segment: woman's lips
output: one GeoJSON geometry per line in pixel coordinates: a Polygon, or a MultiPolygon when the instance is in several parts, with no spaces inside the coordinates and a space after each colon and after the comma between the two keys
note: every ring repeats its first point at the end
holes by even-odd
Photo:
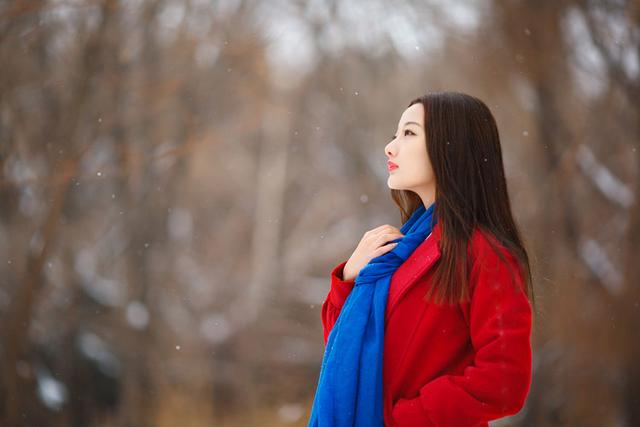
{"type": "Polygon", "coordinates": [[[398,165],[395,164],[391,162],[389,162],[387,163],[388,167],[388,171],[390,172],[398,168],[398,165]]]}

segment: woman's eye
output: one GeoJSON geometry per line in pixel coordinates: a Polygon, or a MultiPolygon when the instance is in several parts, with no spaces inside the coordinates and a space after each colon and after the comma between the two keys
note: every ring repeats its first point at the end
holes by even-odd
{"type": "MultiPolygon", "coordinates": [[[[407,132],[409,132],[414,135],[416,134],[413,131],[409,130],[405,130],[404,133],[405,137],[407,134],[407,132]]],[[[396,137],[394,134],[390,139],[392,140],[396,138],[396,137]]]]}

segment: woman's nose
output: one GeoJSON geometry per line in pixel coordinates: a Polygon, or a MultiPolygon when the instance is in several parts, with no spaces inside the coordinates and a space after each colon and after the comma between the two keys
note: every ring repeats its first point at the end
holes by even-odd
{"type": "Polygon", "coordinates": [[[392,151],[388,146],[385,151],[386,153],[389,157],[393,156],[393,152],[392,151]]]}

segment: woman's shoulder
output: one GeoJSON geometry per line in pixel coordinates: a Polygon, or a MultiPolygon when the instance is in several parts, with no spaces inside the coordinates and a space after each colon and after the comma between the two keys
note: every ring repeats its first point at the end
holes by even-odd
{"type": "Polygon", "coordinates": [[[522,290],[524,284],[522,267],[517,256],[500,241],[495,234],[485,228],[477,227],[474,231],[470,239],[470,263],[471,267],[470,274],[470,287],[473,291],[479,282],[487,282],[494,283],[498,282],[513,283],[518,291],[522,290]]]}
{"type": "Polygon", "coordinates": [[[501,261],[513,264],[517,264],[517,258],[498,238],[492,231],[485,227],[480,226],[476,226],[473,231],[468,243],[468,254],[474,264],[478,262],[501,261]]]}

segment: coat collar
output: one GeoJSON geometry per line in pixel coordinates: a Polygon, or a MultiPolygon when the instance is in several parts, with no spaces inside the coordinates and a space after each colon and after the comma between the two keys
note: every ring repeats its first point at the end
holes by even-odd
{"type": "Polygon", "coordinates": [[[392,279],[398,283],[398,289],[389,295],[387,311],[389,318],[399,302],[408,291],[433,265],[439,258],[441,253],[438,244],[441,238],[441,229],[439,220],[433,227],[432,232],[414,251],[398,268],[394,274],[392,279]]]}

